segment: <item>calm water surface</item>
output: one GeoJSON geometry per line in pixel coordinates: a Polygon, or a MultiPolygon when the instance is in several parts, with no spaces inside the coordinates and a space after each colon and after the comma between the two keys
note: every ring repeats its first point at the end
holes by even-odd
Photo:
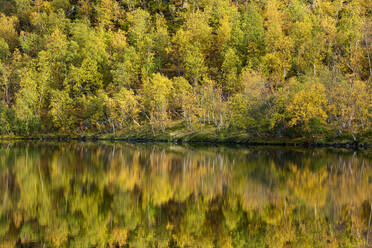
{"type": "Polygon", "coordinates": [[[215,147],[154,144],[103,143],[4,142],[0,144],[0,247],[308,247],[368,247],[368,241],[372,245],[371,209],[372,199],[372,151],[326,150],[321,149],[311,150],[274,148],[215,147]]]}

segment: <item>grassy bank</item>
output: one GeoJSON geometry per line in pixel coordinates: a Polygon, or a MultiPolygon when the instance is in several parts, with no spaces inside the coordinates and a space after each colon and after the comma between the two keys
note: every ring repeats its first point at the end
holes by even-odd
{"type": "Polygon", "coordinates": [[[152,130],[151,126],[143,126],[115,133],[88,133],[66,134],[59,133],[37,134],[32,134],[28,136],[4,135],[0,137],[0,139],[28,139],[47,140],[51,139],[58,140],[122,140],[136,142],[163,142],[186,143],[210,143],[259,145],[294,146],[307,146],[318,147],[328,146],[350,148],[372,148],[372,138],[369,133],[359,137],[355,142],[351,136],[346,135],[342,136],[338,136],[327,134],[320,135],[316,137],[276,137],[256,134],[252,135],[243,130],[231,130],[227,129],[219,131],[213,126],[205,127],[202,129],[195,129],[193,130],[185,128],[183,124],[179,122],[175,122],[169,125],[165,132],[152,130]]]}

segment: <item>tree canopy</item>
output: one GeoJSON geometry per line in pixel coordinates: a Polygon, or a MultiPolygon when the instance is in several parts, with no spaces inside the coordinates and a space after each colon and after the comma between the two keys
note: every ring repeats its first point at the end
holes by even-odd
{"type": "Polygon", "coordinates": [[[371,8],[368,0],[339,1],[326,0],[316,1],[296,0],[292,1],[274,0],[263,1],[191,0],[146,1],[142,0],[1,0],[0,6],[0,134],[28,135],[42,133],[61,133],[81,135],[85,133],[112,133],[119,136],[122,130],[150,125],[154,132],[165,132],[171,122],[182,122],[185,129],[200,130],[211,125],[217,130],[242,130],[251,135],[284,136],[349,135],[355,139],[371,131],[372,109],[372,43],[371,8]]]}

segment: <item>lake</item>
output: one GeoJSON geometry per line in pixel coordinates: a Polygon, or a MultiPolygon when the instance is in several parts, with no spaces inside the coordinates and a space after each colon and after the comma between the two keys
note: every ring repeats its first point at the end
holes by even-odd
{"type": "Polygon", "coordinates": [[[367,150],[348,150],[253,147],[241,147],[159,144],[135,144],[120,142],[2,142],[0,144],[0,247],[310,247],[368,247],[367,241],[372,246],[371,208],[372,200],[372,152],[367,150]]]}

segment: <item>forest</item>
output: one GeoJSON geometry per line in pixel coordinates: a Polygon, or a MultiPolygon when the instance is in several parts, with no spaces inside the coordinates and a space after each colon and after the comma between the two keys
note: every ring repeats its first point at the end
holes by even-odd
{"type": "Polygon", "coordinates": [[[0,0],[0,135],[34,136],[40,134],[84,135],[89,133],[119,137],[124,132],[148,129],[152,135],[166,133],[173,128],[193,133],[209,130],[213,133],[241,132],[252,137],[297,137],[330,138],[347,137],[355,141],[372,136],[372,53],[372,3],[368,0],[172,0],[0,0]]]}

